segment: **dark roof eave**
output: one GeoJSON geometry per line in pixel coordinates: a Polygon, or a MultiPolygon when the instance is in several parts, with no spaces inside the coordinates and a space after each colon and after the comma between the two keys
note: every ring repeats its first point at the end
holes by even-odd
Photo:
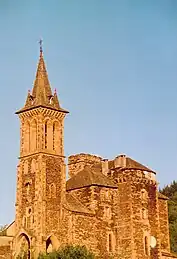
{"type": "Polygon", "coordinates": [[[162,251],[162,256],[167,256],[171,258],[177,258],[177,255],[170,252],[171,253],[164,251],[162,251]]]}
{"type": "Polygon", "coordinates": [[[170,200],[168,197],[159,192],[158,195],[158,199],[166,200],[170,200]]]}
{"type": "Polygon", "coordinates": [[[142,169],[144,168],[140,168],[136,167],[138,168],[132,168],[134,167],[130,168],[132,167],[128,168],[129,169],[133,169],[137,170],[146,171],[152,173],[156,175],[156,171],[155,173],[154,171],[147,168],[142,169]]]}
{"type": "Polygon", "coordinates": [[[95,216],[95,213],[91,212],[87,212],[81,211],[74,209],[68,208],[67,205],[63,205],[65,209],[74,213],[79,214],[84,214],[92,217],[95,216]]]}
{"type": "Polygon", "coordinates": [[[19,110],[16,112],[15,113],[15,114],[19,114],[23,112],[38,108],[45,108],[61,112],[66,113],[66,114],[70,112],[61,108],[58,109],[53,107],[42,105],[38,105],[36,106],[29,107],[27,108],[23,108],[19,110]]]}
{"type": "MultiPolygon", "coordinates": [[[[138,168],[134,167],[121,167],[117,169],[122,170],[128,170],[126,169],[133,170],[137,170],[150,172],[156,175],[156,172],[153,171],[149,169],[144,169],[140,168],[136,167],[138,168]]],[[[111,168],[111,170],[115,170],[118,168],[111,168]]]]}
{"type": "Polygon", "coordinates": [[[97,186],[109,188],[118,189],[118,186],[105,185],[101,184],[91,184],[87,185],[78,187],[71,187],[67,188],[66,186],[66,191],[76,190],[77,189],[81,189],[86,187],[97,186]]]}

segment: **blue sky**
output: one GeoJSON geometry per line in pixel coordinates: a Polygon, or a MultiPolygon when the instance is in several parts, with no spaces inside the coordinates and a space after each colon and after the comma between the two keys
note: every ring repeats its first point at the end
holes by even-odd
{"type": "Polygon", "coordinates": [[[0,131],[0,164],[1,187],[0,192],[0,224],[8,223],[14,219],[14,211],[16,180],[16,168],[19,152],[19,121],[14,112],[24,105],[28,89],[32,89],[39,53],[38,41],[41,36],[44,40],[43,49],[52,88],[57,88],[60,100],[62,106],[70,111],[65,123],[65,156],[80,152],[93,153],[111,159],[122,152],[157,171],[161,187],[177,178],[177,36],[177,0],[171,0],[128,0],[74,0],[55,0],[45,1],[41,0],[19,1],[1,0],[0,5],[0,117],[1,122],[0,131]]]}

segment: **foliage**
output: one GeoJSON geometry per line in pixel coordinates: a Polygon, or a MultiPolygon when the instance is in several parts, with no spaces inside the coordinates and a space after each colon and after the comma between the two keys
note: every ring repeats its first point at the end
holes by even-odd
{"type": "Polygon", "coordinates": [[[5,226],[0,226],[0,236],[6,236],[6,229],[7,225],[3,225],[5,226]]]}
{"type": "Polygon", "coordinates": [[[39,255],[38,259],[94,259],[95,257],[93,253],[87,250],[85,246],[78,246],[80,245],[73,246],[69,245],[67,246],[62,248],[55,252],[54,252],[47,254],[43,254],[39,255]]]}
{"type": "Polygon", "coordinates": [[[28,259],[28,257],[27,253],[20,253],[17,257],[17,259],[28,259]]]}
{"type": "Polygon", "coordinates": [[[177,181],[173,181],[170,185],[164,187],[160,192],[169,198],[168,204],[169,216],[169,220],[170,238],[171,248],[172,252],[177,253],[177,181]]]}

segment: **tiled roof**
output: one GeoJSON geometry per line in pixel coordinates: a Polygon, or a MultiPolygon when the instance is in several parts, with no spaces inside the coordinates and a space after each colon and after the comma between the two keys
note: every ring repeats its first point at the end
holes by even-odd
{"type": "MultiPolygon", "coordinates": [[[[133,158],[126,157],[126,166],[124,167],[125,169],[129,168],[130,169],[137,169],[141,170],[155,173],[154,171],[138,162],[132,159],[133,158]]],[[[114,169],[115,168],[114,165],[114,160],[110,160],[112,161],[109,161],[109,167],[110,169],[114,169]]]]}
{"type": "Polygon", "coordinates": [[[93,212],[87,208],[76,198],[70,193],[67,193],[66,196],[66,203],[65,205],[66,209],[67,209],[74,212],[84,213],[89,214],[93,214],[93,212]]]}
{"type": "Polygon", "coordinates": [[[117,188],[116,184],[109,178],[100,172],[99,167],[97,170],[94,166],[93,168],[85,167],[85,169],[79,172],[78,173],[78,174],[69,179],[66,184],[66,189],[69,190],[95,185],[99,186],[103,186],[108,187],[117,188]]]}
{"type": "Polygon", "coordinates": [[[131,168],[139,169],[142,170],[146,171],[153,172],[152,170],[136,161],[128,157],[126,159],[126,167],[131,168]]]}

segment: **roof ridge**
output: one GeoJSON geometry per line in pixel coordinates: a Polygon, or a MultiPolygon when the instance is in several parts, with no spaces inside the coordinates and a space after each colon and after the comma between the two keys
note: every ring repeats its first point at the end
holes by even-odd
{"type": "Polygon", "coordinates": [[[99,171],[95,171],[94,168],[90,168],[86,167],[84,169],[80,171],[75,175],[69,179],[66,183],[66,187],[68,191],[74,189],[82,188],[88,186],[96,185],[99,186],[103,186],[111,188],[117,188],[117,186],[112,179],[109,178],[99,171]]]}

